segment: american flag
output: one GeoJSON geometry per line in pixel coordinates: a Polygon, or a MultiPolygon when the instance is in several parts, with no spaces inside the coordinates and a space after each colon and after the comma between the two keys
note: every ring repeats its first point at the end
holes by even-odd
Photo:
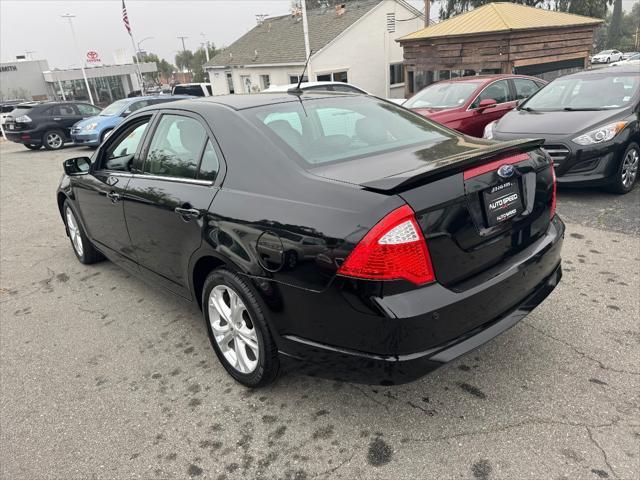
{"type": "Polygon", "coordinates": [[[122,17],[124,24],[125,27],[130,35],[131,35],[131,29],[128,17],[126,6],[124,0],[122,2],[122,17]]]}

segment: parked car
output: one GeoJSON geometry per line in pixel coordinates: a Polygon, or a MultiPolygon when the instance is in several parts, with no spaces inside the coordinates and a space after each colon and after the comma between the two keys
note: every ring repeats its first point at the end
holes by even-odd
{"type": "Polygon", "coordinates": [[[635,51],[631,52],[626,52],[622,54],[622,60],[628,60],[632,58],[633,57],[640,57],[640,52],[636,52],[635,51]]]}
{"type": "Polygon", "coordinates": [[[176,96],[163,95],[161,96],[150,96],[129,98],[116,101],[100,111],[98,115],[87,118],[75,124],[71,130],[71,136],[74,143],[78,145],[95,146],[99,145],[124,118],[136,111],[147,106],[189,98],[189,96],[182,95],[176,96]]]}
{"type": "Polygon", "coordinates": [[[565,225],[555,213],[555,187],[552,165],[535,140],[498,143],[463,136],[389,102],[366,95],[306,92],[301,93],[229,95],[153,106],[137,111],[120,124],[91,157],[67,159],[56,198],[75,256],[85,265],[106,257],[174,293],[200,304],[213,349],[230,376],[253,388],[273,381],[281,368],[385,384],[410,381],[475,348],[516,324],[554,289],[561,277],[560,255],[565,225]],[[288,263],[285,252],[294,242],[298,261],[288,263]]]}
{"type": "Polygon", "coordinates": [[[611,50],[604,50],[591,57],[591,64],[602,63],[607,63],[614,62],[622,60],[623,56],[622,52],[613,49],[611,50]]]}
{"type": "MultiPolygon", "coordinates": [[[[304,82],[300,84],[300,89],[303,91],[314,91],[337,92],[363,94],[371,95],[368,92],[352,84],[336,81],[314,81],[310,82],[304,82]]],[[[282,93],[287,92],[297,87],[297,83],[284,85],[272,85],[263,91],[265,93],[282,93]]],[[[401,104],[405,102],[405,99],[400,99],[388,98],[387,100],[397,104],[401,104]]]]}
{"type": "Polygon", "coordinates": [[[485,126],[489,123],[500,118],[515,107],[517,101],[529,97],[542,87],[546,82],[538,78],[516,75],[493,75],[491,76],[471,76],[441,81],[427,86],[405,102],[403,106],[453,129],[471,136],[482,137],[485,126]]]}
{"type": "MultiPolygon", "coordinates": [[[[349,83],[334,81],[315,81],[311,82],[304,82],[300,84],[300,89],[304,91],[315,91],[356,93],[365,94],[369,94],[364,90],[349,83]]],[[[264,93],[284,93],[297,87],[297,82],[292,84],[282,85],[272,85],[268,88],[264,90],[264,93]]]]}
{"type": "Polygon", "coordinates": [[[0,122],[4,127],[4,125],[9,114],[11,112],[16,108],[16,106],[22,103],[25,103],[25,100],[15,100],[13,101],[6,101],[0,104],[0,122]]]}
{"type": "Polygon", "coordinates": [[[535,95],[498,121],[488,125],[485,131],[485,138],[500,140],[511,140],[525,138],[541,138],[545,141],[543,148],[553,160],[559,185],[592,186],[602,186],[616,193],[630,192],[637,178],[640,147],[639,111],[640,107],[640,72],[636,66],[619,66],[586,71],[558,78],[546,86],[535,95]]]}
{"type": "Polygon", "coordinates": [[[8,140],[25,145],[29,149],[36,150],[43,146],[49,150],[56,150],[62,148],[66,142],[72,141],[71,134],[71,127],[81,120],[98,114],[100,109],[91,104],[78,102],[46,102],[34,104],[20,104],[8,115],[5,125],[5,133],[8,140]]]}
{"type": "Polygon", "coordinates": [[[213,91],[211,83],[187,83],[185,84],[179,84],[175,85],[172,89],[172,95],[185,95],[197,97],[202,97],[213,96],[213,91]]]}
{"type": "Polygon", "coordinates": [[[609,65],[613,66],[629,64],[638,65],[640,61],[640,53],[635,54],[618,62],[614,62],[609,65]]]}

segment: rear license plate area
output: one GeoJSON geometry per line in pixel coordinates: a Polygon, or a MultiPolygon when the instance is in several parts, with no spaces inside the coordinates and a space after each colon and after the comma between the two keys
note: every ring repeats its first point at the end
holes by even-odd
{"type": "Polygon", "coordinates": [[[519,178],[515,178],[493,186],[483,191],[482,196],[488,228],[502,223],[520,215],[524,211],[519,178]]]}

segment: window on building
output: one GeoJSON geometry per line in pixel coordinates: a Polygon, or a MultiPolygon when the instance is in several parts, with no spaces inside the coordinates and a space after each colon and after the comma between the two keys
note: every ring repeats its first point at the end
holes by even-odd
{"type": "Polygon", "coordinates": [[[396,64],[390,64],[390,84],[392,85],[404,83],[404,69],[402,63],[398,63],[396,64]]]}
{"type": "Polygon", "coordinates": [[[252,84],[250,75],[241,75],[240,78],[243,92],[246,93],[251,93],[252,84]]]}
{"type": "Polygon", "coordinates": [[[233,82],[232,74],[228,72],[227,74],[226,72],[226,76],[228,87],[228,89],[230,94],[234,94],[235,92],[233,82]]]}
{"type": "Polygon", "coordinates": [[[260,75],[261,88],[264,90],[268,89],[270,85],[270,75],[260,75]]]}
{"type": "Polygon", "coordinates": [[[337,72],[325,73],[315,76],[317,81],[330,81],[348,83],[348,76],[346,71],[341,71],[337,72]]]}
{"type": "MultiPolygon", "coordinates": [[[[289,83],[294,84],[294,83],[297,84],[299,80],[299,75],[290,75],[289,78],[289,83]]],[[[302,82],[308,82],[308,76],[304,75],[302,79],[302,82]]]]}

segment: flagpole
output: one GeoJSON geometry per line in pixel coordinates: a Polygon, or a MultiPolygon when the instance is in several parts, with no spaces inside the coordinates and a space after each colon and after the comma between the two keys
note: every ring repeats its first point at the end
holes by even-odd
{"type": "Polygon", "coordinates": [[[134,62],[136,63],[139,82],[140,84],[141,95],[145,95],[144,86],[144,82],[141,71],[140,66],[140,62],[138,56],[138,52],[136,49],[136,44],[132,33],[130,33],[130,36],[132,44],[134,51],[134,62]]]}

